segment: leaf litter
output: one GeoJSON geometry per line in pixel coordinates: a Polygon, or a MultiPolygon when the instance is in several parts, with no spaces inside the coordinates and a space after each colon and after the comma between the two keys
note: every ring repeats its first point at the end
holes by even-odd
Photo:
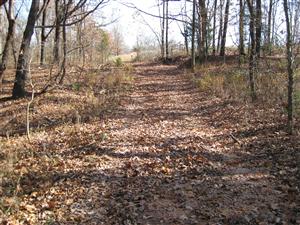
{"type": "Polygon", "coordinates": [[[59,124],[46,132],[40,131],[35,132],[30,142],[23,136],[0,140],[4,155],[11,151],[16,151],[17,158],[13,160],[12,176],[1,175],[1,182],[0,223],[5,224],[122,224],[126,225],[143,224],[300,224],[299,170],[300,160],[299,152],[300,144],[299,136],[288,137],[282,127],[285,119],[279,109],[247,104],[211,97],[199,92],[180,74],[184,73],[173,65],[159,65],[137,64],[133,88],[122,97],[119,107],[103,117],[79,124],[59,124]]]}

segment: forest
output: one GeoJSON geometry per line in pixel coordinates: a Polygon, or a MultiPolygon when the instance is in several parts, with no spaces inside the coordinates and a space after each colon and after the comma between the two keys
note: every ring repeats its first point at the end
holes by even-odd
{"type": "Polygon", "coordinates": [[[0,225],[28,224],[33,225],[87,224],[136,225],[277,225],[300,224],[300,2],[295,0],[67,0],[0,0],[0,225]]]}

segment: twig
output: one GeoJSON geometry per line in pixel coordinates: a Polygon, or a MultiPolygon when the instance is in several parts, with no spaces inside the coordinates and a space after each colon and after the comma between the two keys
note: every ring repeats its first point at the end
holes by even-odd
{"type": "MultiPolygon", "coordinates": [[[[34,86],[32,81],[32,77],[30,75],[30,84],[32,88],[31,100],[28,102],[27,106],[26,121],[26,125],[27,137],[30,141],[30,122],[29,118],[30,112],[30,107],[33,102],[34,98],[35,90],[34,91],[34,86]]],[[[31,61],[30,60],[29,67],[29,74],[30,72],[30,65],[31,61]]]]}
{"type": "Polygon", "coordinates": [[[228,135],[237,143],[241,145],[242,144],[240,140],[239,140],[234,136],[231,134],[228,135]]]}

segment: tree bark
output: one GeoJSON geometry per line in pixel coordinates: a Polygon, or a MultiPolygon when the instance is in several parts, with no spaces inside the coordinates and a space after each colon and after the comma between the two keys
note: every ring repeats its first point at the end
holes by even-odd
{"type": "Polygon", "coordinates": [[[220,13],[219,18],[220,16],[219,27],[218,37],[217,46],[217,51],[219,54],[220,48],[221,40],[223,32],[223,10],[224,0],[220,0],[220,13]]]}
{"type": "MultiPolygon", "coordinates": [[[[41,66],[44,65],[45,59],[45,45],[47,37],[46,34],[46,28],[45,28],[47,17],[47,9],[46,7],[43,11],[42,20],[41,37],[40,55],[40,64],[41,66]]],[[[46,1],[48,0],[44,0],[44,4],[46,4],[46,1]]]]}
{"type": "Polygon", "coordinates": [[[230,0],[227,0],[225,8],[224,25],[222,37],[221,44],[220,52],[220,56],[225,56],[226,39],[228,23],[229,13],[230,0]]]}
{"type": "Polygon", "coordinates": [[[15,29],[15,19],[13,13],[13,0],[9,0],[8,13],[7,12],[8,25],[8,29],[5,43],[2,54],[2,58],[0,66],[0,84],[2,83],[4,75],[4,73],[6,69],[8,61],[9,51],[10,46],[12,46],[12,42],[14,37],[15,29]]]}
{"type": "Polygon", "coordinates": [[[286,54],[287,60],[288,84],[288,105],[287,109],[288,113],[288,122],[287,122],[289,134],[293,134],[293,97],[294,87],[293,89],[294,83],[294,75],[293,62],[292,41],[292,35],[291,28],[289,11],[288,4],[287,0],[283,0],[283,4],[285,17],[286,23],[286,29],[287,33],[286,40],[286,54]]]}
{"type": "Polygon", "coordinates": [[[239,0],[239,9],[240,7],[239,16],[239,61],[241,64],[245,55],[244,40],[244,8],[245,10],[244,3],[245,5],[244,0],[239,0]]]}
{"type": "Polygon", "coordinates": [[[256,16],[255,21],[256,21],[255,25],[256,29],[255,36],[256,34],[256,54],[258,58],[260,57],[261,41],[262,22],[262,15],[261,4],[261,0],[256,0],[256,16]]]}
{"type": "Polygon", "coordinates": [[[0,0],[0,6],[4,5],[8,0],[0,0]]]}
{"type": "Polygon", "coordinates": [[[161,34],[161,56],[163,60],[165,57],[165,0],[163,0],[163,10],[162,8],[163,12],[162,17],[161,34]]]}
{"type": "Polygon", "coordinates": [[[191,68],[194,73],[195,67],[195,29],[196,23],[195,25],[196,21],[196,0],[193,0],[193,8],[192,29],[192,50],[191,48],[192,53],[190,54],[192,54],[191,59],[191,68]]]}
{"type": "Polygon", "coordinates": [[[3,50],[3,47],[4,39],[2,34],[4,33],[4,24],[3,15],[3,11],[0,7],[0,33],[1,31],[0,36],[0,52],[4,51],[3,50]]]}
{"type": "Polygon", "coordinates": [[[53,55],[54,59],[53,61],[58,64],[60,59],[60,42],[61,24],[62,18],[61,7],[60,0],[55,0],[55,14],[56,18],[55,27],[54,47],[54,50],[53,55]]]}
{"type": "Polygon", "coordinates": [[[38,16],[40,1],[38,0],[32,0],[31,7],[29,13],[27,22],[26,27],[24,31],[18,58],[17,67],[15,78],[15,80],[12,93],[12,97],[15,99],[25,97],[26,94],[25,89],[25,82],[27,78],[28,74],[28,68],[30,61],[30,45],[32,36],[34,32],[34,29],[36,21],[38,16]]]}
{"type": "Polygon", "coordinates": [[[216,39],[215,41],[216,37],[216,18],[217,2],[219,1],[215,0],[214,0],[214,4],[213,15],[213,36],[212,40],[213,38],[212,47],[213,48],[212,51],[213,55],[217,54],[216,53],[216,44],[215,46],[216,39]]]}
{"type": "MultiPolygon", "coordinates": [[[[186,55],[189,56],[189,41],[188,39],[189,35],[188,26],[188,22],[184,22],[183,25],[183,33],[185,45],[186,55]]],[[[185,0],[184,10],[184,14],[187,15],[186,1],[185,0]]]]}
{"type": "Polygon", "coordinates": [[[169,17],[168,19],[169,15],[169,0],[166,0],[166,36],[165,40],[166,44],[166,60],[170,59],[169,58],[169,42],[168,38],[169,32],[169,17]]]}
{"type": "Polygon", "coordinates": [[[269,55],[271,55],[272,48],[271,37],[272,20],[273,3],[274,0],[269,0],[269,4],[268,17],[267,34],[267,50],[269,55]]]}
{"type": "Polygon", "coordinates": [[[250,35],[250,48],[249,67],[249,78],[250,90],[252,101],[255,101],[257,98],[255,84],[255,74],[257,61],[256,48],[255,26],[255,17],[253,4],[253,0],[247,0],[247,4],[250,12],[250,23],[249,27],[250,35]]]}
{"type": "Polygon", "coordinates": [[[200,60],[206,59],[206,48],[207,30],[207,13],[206,9],[205,0],[199,0],[199,9],[201,21],[200,19],[199,23],[200,27],[199,32],[201,32],[201,35],[198,36],[200,37],[199,44],[199,56],[200,60]]]}
{"type": "MultiPolygon", "coordinates": [[[[59,84],[63,84],[64,79],[66,74],[67,54],[67,34],[66,30],[67,12],[68,11],[67,8],[66,0],[64,0],[64,12],[63,25],[62,29],[63,43],[63,58],[61,68],[61,77],[59,81],[59,84]]],[[[119,53],[118,54],[119,56],[119,53]]]]}

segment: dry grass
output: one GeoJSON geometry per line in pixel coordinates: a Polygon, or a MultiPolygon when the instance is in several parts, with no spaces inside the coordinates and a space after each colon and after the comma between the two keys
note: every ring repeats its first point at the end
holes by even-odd
{"type": "MultiPolygon", "coordinates": [[[[213,96],[244,102],[245,101],[251,101],[250,96],[247,63],[239,66],[237,58],[226,61],[226,64],[219,62],[208,62],[205,64],[197,66],[195,74],[187,72],[186,75],[199,90],[213,96]]],[[[255,81],[258,98],[261,103],[268,105],[277,105],[282,106],[285,110],[287,95],[287,76],[285,70],[285,63],[283,59],[261,59],[259,67],[257,71],[255,81]]],[[[300,88],[299,75],[296,76],[295,95],[295,105],[296,109],[299,109],[300,97],[300,88]]]]}
{"type": "MultiPolygon", "coordinates": [[[[79,71],[72,68],[67,75],[65,84],[50,92],[35,98],[30,111],[30,121],[31,137],[34,142],[44,138],[45,133],[59,131],[59,133],[65,133],[70,137],[74,138],[73,142],[77,144],[78,123],[82,123],[94,121],[100,121],[104,115],[113,111],[118,105],[120,100],[120,96],[126,93],[131,88],[133,67],[130,65],[125,65],[119,68],[109,68],[105,70],[96,70],[82,69],[79,71]]],[[[0,101],[0,115],[1,119],[0,126],[0,196],[6,196],[0,199],[0,218],[7,218],[11,215],[16,213],[20,207],[18,199],[20,182],[26,182],[20,179],[24,173],[28,173],[25,161],[24,166],[18,162],[23,158],[28,158],[24,155],[37,154],[34,152],[30,151],[30,147],[26,146],[29,142],[25,136],[26,130],[26,110],[28,99],[21,99],[15,101],[11,100],[7,101],[0,101]],[[18,138],[18,142],[14,141],[18,138]]],[[[33,73],[33,82],[37,88],[42,88],[46,81],[47,69],[34,68],[33,73]]],[[[6,81],[3,86],[3,90],[0,95],[2,99],[10,95],[13,83],[13,71],[11,70],[6,75],[6,81]]],[[[41,165],[46,166],[43,168],[37,168],[36,172],[43,171],[47,171],[47,166],[57,166],[57,160],[49,156],[40,157],[41,165]]],[[[51,146],[46,144],[43,148],[48,148],[51,146]]]]}

